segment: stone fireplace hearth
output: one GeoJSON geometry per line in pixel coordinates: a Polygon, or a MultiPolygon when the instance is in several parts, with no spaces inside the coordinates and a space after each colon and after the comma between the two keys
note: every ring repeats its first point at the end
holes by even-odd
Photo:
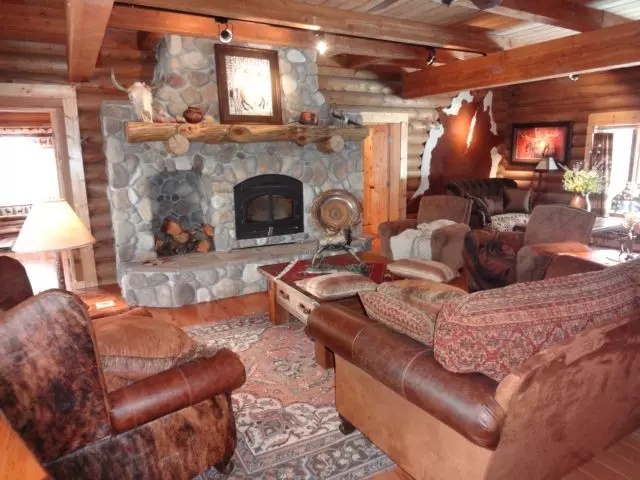
{"type": "MultiPolygon", "coordinates": [[[[313,199],[324,190],[345,188],[362,199],[363,175],[361,144],[347,142],[342,152],[329,154],[321,152],[313,144],[300,147],[293,142],[208,144],[192,142],[186,155],[172,156],[166,152],[162,142],[128,144],[124,137],[124,122],[134,120],[131,106],[125,102],[105,102],[102,107],[101,118],[109,181],[109,195],[117,256],[118,278],[126,299],[132,305],[173,306],[206,301],[265,290],[265,282],[256,271],[257,266],[311,256],[324,233],[316,228],[309,215],[313,199]],[[183,223],[212,225],[215,230],[215,252],[174,256],[159,261],[154,248],[154,236],[164,216],[173,216],[183,223]],[[237,211],[236,192],[250,179],[279,175],[290,180],[284,190],[261,193],[268,206],[266,212],[256,203],[247,202],[237,211]],[[252,219],[257,223],[269,217],[262,225],[265,229],[238,235],[237,218],[252,219]],[[299,185],[302,198],[292,199],[292,185],[299,185]]],[[[158,53],[159,60],[155,78],[166,81],[158,95],[160,101],[156,108],[173,114],[188,104],[200,104],[203,109],[217,115],[217,97],[211,93],[217,88],[212,40],[172,37],[167,37],[158,53]]],[[[301,110],[322,111],[325,102],[317,89],[315,53],[290,49],[278,49],[283,88],[282,101],[286,118],[296,118],[301,110]]]]}

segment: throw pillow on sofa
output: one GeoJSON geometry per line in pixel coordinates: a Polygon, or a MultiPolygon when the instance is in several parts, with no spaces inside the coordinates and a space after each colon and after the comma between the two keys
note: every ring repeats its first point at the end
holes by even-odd
{"type": "Polygon", "coordinates": [[[378,285],[369,278],[363,275],[351,272],[339,272],[308,278],[295,282],[296,286],[321,300],[333,300],[351,297],[363,291],[375,291],[378,285]]]}
{"type": "Polygon", "coordinates": [[[543,281],[511,285],[503,288],[478,292],[445,304],[438,315],[434,336],[434,352],[436,360],[447,370],[457,373],[478,372],[499,381],[533,355],[590,327],[623,317],[634,317],[640,319],[640,312],[636,301],[637,278],[640,273],[640,259],[600,271],[555,278],[543,281]]]}
{"type": "Polygon", "coordinates": [[[359,294],[362,303],[369,317],[430,347],[433,345],[433,334],[436,317],[441,308],[443,303],[466,294],[462,289],[445,284],[421,280],[402,280],[380,284],[376,292],[363,292],[359,294]]]}
{"type": "Polygon", "coordinates": [[[522,190],[515,188],[504,188],[504,198],[505,202],[504,209],[504,213],[524,213],[528,214],[531,213],[533,197],[531,190],[522,190]]]}

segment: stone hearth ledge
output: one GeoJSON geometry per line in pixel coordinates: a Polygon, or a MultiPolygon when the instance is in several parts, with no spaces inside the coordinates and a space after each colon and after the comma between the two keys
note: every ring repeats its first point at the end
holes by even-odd
{"type": "MultiPolygon", "coordinates": [[[[266,280],[258,273],[257,268],[264,265],[288,262],[297,259],[309,259],[314,253],[318,245],[317,240],[302,243],[249,248],[227,252],[214,252],[170,257],[168,262],[155,265],[136,262],[120,263],[121,284],[126,302],[131,306],[164,307],[178,307],[184,305],[212,301],[242,295],[266,291],[266,280]]],[[[371,238],[362,236],[352,243],[357,251],[370,250],[371,238]]]]}

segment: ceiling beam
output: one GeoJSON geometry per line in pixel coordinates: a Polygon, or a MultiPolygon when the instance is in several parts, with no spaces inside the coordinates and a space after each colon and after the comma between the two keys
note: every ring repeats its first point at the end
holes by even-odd
{"type": "MultiPolygon", "coordinates": [[[[629,21],[629,19],[607,12],[599,10],[565,0],[502,0],[501,5],[483,10],[483,11],[530,22],[534,22],[563,28],[580,32],[585,32],[616,25],[629,21]]],[[[470,0],[456,0],[455,5],[472,9],[479,10],[470,0]]],[[[441,3],[441,0],[431,0],[436,3],[441,3]]]]}
{"type": "Polygon", "coordinates": [[[90,79],[93,74],[114,2],[114,0],[66,0],[67,56],[69,81],[78,82],[90,79]]]}
{"type": "Polygon", "coordinates": [[[399,19],[296,2],[291,0],[244,0],[240,1],[220,0],[125,0],[130,4],[180,12],[184,12],[210,16],[214,16],[321,32],[348,35],[357,37],[450,48],[487,53],[501,50],[500,42],[485,33],[461,27],[441,27],[404,19],[399,19]]]}
{"type": "MultiPolygon", "coordinates": [[[[109,23],[110,28],[156,34],[171,34],[218,39],[218,26],[213,18],[205,16],[162,11],[150,9],[115,5],[112,11],[109,23]]],[[[426,59],[429,50],[421,46],[382,41],[348,37],[330,34],[325,34],[324,39],[329,45],[328,56],[344,54],[414,61],[426,59]]],[[[314,48],[318,40],[314,32],[283,27],[275,27],[257,23],[233,20],[232,25],[234,40],[238,42],[302,48],[314,48]]],[[[444,58],[457,56],[464,57],[473,55],[468,53],[439,50],[437,56],[444,58]]]]}
{"type": "Polygon", "coordinates": [[[476,90],[562,77],[574,73],[584,73],[640,65],[640,20],[620,25],[527,46],[412,73],[406,74],[403,79],[403,97],[411,98],[458,92],[466,89],[476,90]]]}

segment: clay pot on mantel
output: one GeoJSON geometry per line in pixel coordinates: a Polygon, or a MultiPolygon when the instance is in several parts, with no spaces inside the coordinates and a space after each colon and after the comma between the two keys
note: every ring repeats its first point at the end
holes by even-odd
{"type": "Polygon", "coordinates": [[[184,112],[183,116],[188,123],[196,124],[202,121],[204,115],[200,109],[196,107],[189,106],[184,112]]]}

